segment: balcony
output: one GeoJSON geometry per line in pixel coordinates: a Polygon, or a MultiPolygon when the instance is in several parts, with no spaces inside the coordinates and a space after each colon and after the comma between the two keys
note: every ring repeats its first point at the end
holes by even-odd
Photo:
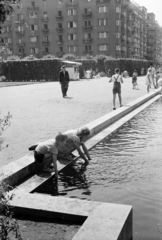
{"type": "Polygon", "coordinates": [[[42,29],[43,33],[47,34],[48,32],[49,34],[49,29],[42,29]]]}
{"type": "Polygon", "coordinates": [[[73,7],[73,8],[77,8],[78,7],[78,3],[77,3],[71,2],[73,3],[67,3],[65,4],[66,8],[73,7]]]}
{"type": "Polygon", "coordinates": [[[88,39],[83,38],[83,42],[86,44],[90,43],[94,40],[91,38],[86,38],[88,39]]]}
{"type": "Polygon", "coordinates": [[[61,27],[55,29],[60,33],[62,33],[63,32],[63,28],[59,28],[61,27]]]}
{"type": "Polygon", "coordinates": [[[63,40],[58,40],[55,42],[59,45],[62,45],[63,44],[63,40]]]}
{"type": "Polygon", "coordinates": [[[25,47],[25,43],[23,42],[22,43],[18,43],[16,44],[20,47],[25,47]]]}
{"type": "Polygon", "coordinates": [[[91,31],[93,27],[94,26],[83,26],[83,29],[86,31],[91,31]]]}
{"type": "Polygon", "coordinates": [[[87,50],[89,51],[84,51],[83,54],[86,55],[92,55],[93,53],[93,51],[91,50],[87,50]]]}
{"type": "Polygon", "coordinates": [[[31,7],[27,7],[28,12],[29,11],[34,11],[32,10],[37,11],[39,10],[39,7],[33,6],[29,6],[31,7]]]}
{"type": "Polygon", "coordinates": [[[96,4],[105,4],[110,2],[110,0],[96,0],[96,4]]]}
{"type": "Polygon", "coordinates": [[[56,18],[58,20],[63,20],[63,16],[61,15],[57,15],[56,18]]]}
{"type": "Polygon", "coordinates": [[[90,11],[91,12],[84,13],[81,15],[85,18],[89,18],[92,17],[92,12],[90,11]]]}
{"type": "Polygon", "coordinates": [[[24,24],[25,22],[25,20],[23,19],[18,19],[14,22],[17,24],[24,24]]]}
{"type": "Polygon", "coordinates": [[[49,44],[49,41],[42,41],[42,44],[46,46],[50,45],[49,44]]]}
{"type": "Polygon", "coordinates": [[[49,20],[49,18],[47,17],[43,17],[40,19],[44,22],[48,22],[49,20]]]}
{"type": "Polygon", "coordinates": [[[25,32],[24,31],[20,31],[16,30],[16,32],[15,30],[16,34],[20,35],[24,35],[25,32]]]}

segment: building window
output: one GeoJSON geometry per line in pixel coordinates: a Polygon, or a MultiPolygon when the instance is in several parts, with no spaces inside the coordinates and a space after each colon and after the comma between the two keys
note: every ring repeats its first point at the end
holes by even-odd
{"type": "Polygon", "coordinates": [[[39,48],[30,48],[30,54],[38,54],[39,52],[39,48]]]}
{"type": "Polygon", "coordinates": [[[62,23],[58,23],[58,28],[61,29],[62,29],[62,23]]]}
{"type": "Polygon", "coordinates": [[[62,16],[62,11],[60,11],[62,10],[58,11],[58,16],[62,16]]]}
{"type": "Polygon", "coordinates": [[[17,21],[19,22],[24,19],[24,18],[23,14],[17,14],[17,21]]]}
{"type": "Polygon", "coordinates": [[[43,27],[43,29],[47,30],[48,29],[48,25],[46,24],[44,24],[43,27]]]}
{"type": "Polygon", "coordinates": [[[116,20],[116,25],[119,26],[120,26],[120,20],[116,20]]]}
{"type": "Polygon", "coordinates": [[[107,7],[105,6],[99,6],[98,8],[98,12],[101,13],[106,13],[107,11],[107,7]]]}
{"type": "Polygon", "coordinates": [[[92,49],[91,45],[86,45],[85,47],[85,51],[88,52],[88,51],[92,51],[92,49]]]}
{"type": "Polygon", "coordinates": [[[99,32],[99,38],[107,38],[107,32],[99,32]]]}
{"type": "Polygon", "coordinates": [[[77,13],[76,9],[68,9],[67,12],[68,16],[71,16],[74,15],[72,16],[77,15],[77,13]]]}
{"type": "Polygon", "coordinates": [[[104,26],[108,25],[108,20],[106,19],[98,19],[98,26],[104,26]]]}
{"type": "Polygon", "coordinates": [[[116,7],[116,13],[121,13],[121,9],[118,5],[118,7],[116,7]]]}
{"type": "Polygon", "coordinates": [[[22,54],[23,56],[24,52],[24,48],[19,48],[19,54],[22,54]]]}
{"type": "Polygon", "coordinates": [[[34,7],[35,7],[35,2],[33,1],[31,1],[31,6],[34,7]]]}
{"type": "Polygon", "coordinates": [[[49,40],[48,36],[44,36],[44,41],[46,42],[50,41],[49,40]]]}
{"type": "Polygon", "coordinates": [[[37,18],[38,17],[37,12],[29,12],[29,18],[37,18]]]}
{"type": "Polygon", "coordinates": [[[30,42],[38,42],[38,37],[37,36],[34,36],[30,37],[30,42]]]}
{"type": "Polygon", "coordinates": [[[68,28],[77,28],[77,22],[68,22],[68,28]]]}
{"type": "Polygon", "coordinates": [[[43,0],[43,7],[47,7],[47,1],[45,0],[43,0]]]}
{"type": "Polygon", "coordinates": [[[24,26],[18,26],[17,29],[18,32],[23,32],[24,30],[24,26]]]}
{"type": "Polygon", "coordinates": [[[7,21],[11,21],[11,16],[9,15],[7,15],[6,19],[7,21]]]}
{"type": "Polygon", "coordinates": [[[47,19],[47,12],[43,12],[43,18],[46,19],[47,19]]]}
{"type": "Polygon", "coordinates": [[[35,31],[38,30],[38,25],[32,24],[31,26],[30,24],[30,29],[31,31],[35,31]]]}
{"type": "Polygon", "coordinates": [[[120,38],[120,33],[118,31],[116,34],[116,38],[120,38]]]}
{"type": "Polygon", "coordinates": [[[91,26],[91,21],[85,21],[85,25],[86,27],[91,26]]]}
{"type": "Polygon", "coordinates": [[[84,11],[85,14],[88,14],[92,12],[91,9],[92,8],[85,8],[84,11]]]}
{"type": "Polygon", "coordinates": [[[77,52],[77,46],[68,46],[68,51],[69,53],[73,53],[77,52]]]}
{"type": "Polygon", "coordinates": [[[71,40],[76,40],[77,39],[77,35],[75,34],[68,34],[68,38],[69,42],[71,40]]]}
{"type": "Polygon", "coordinates": [[[99,51],[107,51],[107,45],[105,44],[101,44],[103,45],[99,45],[99,51]]]}
{"type": "Polygon", "coordinates": [[[20,44],[24,42],[24,39],[23,38],[19,38],[18,41],[19,45],[20,44]]]}
{"type": "Polygon", "coordinates": [[[49,51],[48,47],[45,47],[45,53],[49,53],[49,51]]]}
{"type": "Polygon", "coordinates": [[[92,35],[91,37],[91,33],[85,33],[84,36],[85,41],[87,39],[91,39],[92,35]]]}

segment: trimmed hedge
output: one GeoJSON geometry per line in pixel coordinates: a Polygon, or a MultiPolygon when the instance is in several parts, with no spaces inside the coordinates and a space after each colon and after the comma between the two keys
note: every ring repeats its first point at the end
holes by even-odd
{"type": "Polygon", "coordinates": [[[144,70],[143,75],[146,75],[148,67],[150,66],[150,62],[146,60],[142,60],[128,59],[116,59],[114,60],[105,60],[104,65],[105,63],[105,69],[107,73],[110,68],[112,74],[114,74],[114,72],[115,68],[119,68],[121,72],[126,71],[124,70],[128,71],[128,72],[131,77],[135,69],[136,70],[137,70],[139,77],[141,74],[142,67],[144,70]]]}
{"type": "Polygon", "coordinates": [[[2,62],[2,72],[1,74],[5,76],[7,80],[18,81],[27,81],[34,80],[38,81],[42,80],[51,81],[58,81],[59,73],[61,66],[61,60],[59,59],[38,59],[36,60],[28,60],[10,61],[2,62]]]}
{"type": "MultiPolygon", "coordinates": [[[[61,64],[62,59],[41,59],[27,60],[23,60],[9,61],[1,62],[1,75],[6,77],[7,81],[27,81],[34,80],[39,81],[43,80],[48,81],[58,81],[61,64]]],[[[146,74],[147,69],[151,63],[147,60],[125,59],[115,59],[107,58],[103,56],[99,55],[92,59],[77,59],[76,61],[83,63],[79,68],[80,78],[84,78],[84,71],[91,69],[94,71],[98,68],[98,72],[105,72],[107,75],[109,68],[113,75],[115,68],[120,68],[121,72],[127,70],[130,76],[132,76],[134,70],[137,70],[139,77],[141,74],[141,68],[145,69],[143,74],[146,74]]]]}

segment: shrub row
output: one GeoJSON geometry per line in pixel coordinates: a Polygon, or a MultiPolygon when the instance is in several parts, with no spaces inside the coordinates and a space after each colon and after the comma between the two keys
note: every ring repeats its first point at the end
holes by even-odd
{"type": "Polygon", "coordinates": [[[35,80],[39,81],[41,80],[52,81],[56,81],[58,80],[59,72],[61,67],[61,63],[60,59],[50,59],[46,60],[42,59],[40,60],[36,59],[38,60],[32,60],[28,61],[24,60],[14,61],[10,61],[2,62],[1,75],[5,76],[7,80],[18,81],[26,81],[35,80]]]}
{"type": "MultiPolygon", "coordinates": [[[[0,75],[5,76],[8,81],[12,80],[13,81],[27,81],[34,80],[38,81],[42,80],[51,81],[58,81],[59,73],[61,66],[61,59],[55,59],[42,59],[26,60],[6,61],[1,63],[1,71],[0,75]]],[[[133,71],[137,69],[138,75],[145,74],[150,64],[150,62],[146,60],[124,59],[109,59],[103,56],[99,56],[92,59],[76,59],[76,61],[81,62],[82,66],[79,67],[80,76],[82,79],[84,75],[84,71],[91,69],[94,71],[98,70],[98,72],[103,72],[107,73],[109,69],[113,75],[115,68],[120,68],[121,72],[127,70],[131,76],[133,71]],[[141,71],[143,68],[145,72],[141,73],[141,71]]]]}

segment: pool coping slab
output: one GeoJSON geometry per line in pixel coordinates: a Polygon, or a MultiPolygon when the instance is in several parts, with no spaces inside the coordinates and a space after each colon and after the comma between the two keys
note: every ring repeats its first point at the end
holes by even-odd
{"type": "Polygon", "coordinates": [[[9,201],[10,205],[15,213],[29,215],[35,215],[38,217],[47,217],[53,219],[60,219],[64,221],[78,222],[78,223],[82,224],[79,230],[75,236],[74,236],[73,240],[87,240],[91,239],[96,240],[100,239],[104,240],[108,239],[115,240],[119,239],[128,240],[132,240],[132,225],[133,211],[132,206],[119,204],[99,202],[67,198],[63,197],[55,197],[47,195],[45,198],[43,194],[29,194],[24,191],[18,190],[10,202],[9,201]]]}
{"type": "MultiPolygon", "coordinates": [[[[76,221],[76,219],[87,219],[73,239],[84,240],[92,239],[97,240],[100,235],[102,240],[111,239],[113,240],[118,239],[132,239],[132,206],[106,203],[100,203],[76,199],[72,199],[48,196],[45,197],[41,194],[30,193],[35,186],[30,186],[30,188],[25,187],[26,182],[22,184],[15,190],[15,194],[13,198],[10,202],[11,206],[14,207],[14,211],[29,214],[35,214],[41,216],[65,219],[70,219],[76,221]],[[86,213],[87,209],[86,204],[90,206],[86,217],[82,212],[81,214],[77,211],[81,210],[81,204],[86,213]],[[115,218],[114,213],[116,209],[122,207],[115,218]],[[123,219],[120,218],[123,207],[124,207],[123,219]],[[67,205],[67,209],[62,207],[67,205]],[[64,202],[60,207],[61,201],[64,202]],[[128,211],[124,211],[126,207],[128,211]],[[114,209],[113,212],[109,209],[114,209]]],[[[137,114],[153,102],[162,96],[158,96],[159,90],[148,94],[100,118],[86,125],[91,131],[91,136],[85,143],[88,148],[89,149],[96,145],[99,141],[103,140],[106,136],[110,135],[131,118],[137,114]]],[[[33,153],[29,153],[29,154],[12,163],[5,166],[0,169],[0,181],[7,181],[16,184],[17,181],[26,177],[30,174],[35,172],[36,163],[34,162],[33,153]]],[[[35,175],[38,181],[37,186],[48,179],[48,176],[47,178],[35,175]]],[[[70,161],[57,162],[62,167],[71,163],[70,161]]],[[[31,184],[27,183],[27,187],[31,184]]]]}
{"type": "MultiPolygon", "coordinates": [[[[90,137],[88,138],[86,142],[85,141],[86,146],[90,146],[88,145],[95,146],[91,143],[94,141],[94,136],[96,140],[98,138],[97,134],[99,133],[119,120],[131,112],[135,109],[156,96],[157,95],[159,94],[160,90],[156,90],[156,91],[150,93],[143,96],[124,106],[101,117],[101,118],[97,119],[86,125],[90,129],[91,133],[90,137]]],[[[30,175],[35,173],[38,166],[37,165],[34,160],[33,153],[34,152],[31,152],[19,159],[4,166],[0,168],[0,182],[4,181],[5,182],[7,181],[11,186],[16,185],[17,182],[24,179],[30,175]]],[[[66,165],[70,164],[69,161],[60,161],[62,160],[58,161],[58,170],[60,171],[66,165]]],[[[76,156],[78,156],[77,152],[75,151],[76,156]]]]}

